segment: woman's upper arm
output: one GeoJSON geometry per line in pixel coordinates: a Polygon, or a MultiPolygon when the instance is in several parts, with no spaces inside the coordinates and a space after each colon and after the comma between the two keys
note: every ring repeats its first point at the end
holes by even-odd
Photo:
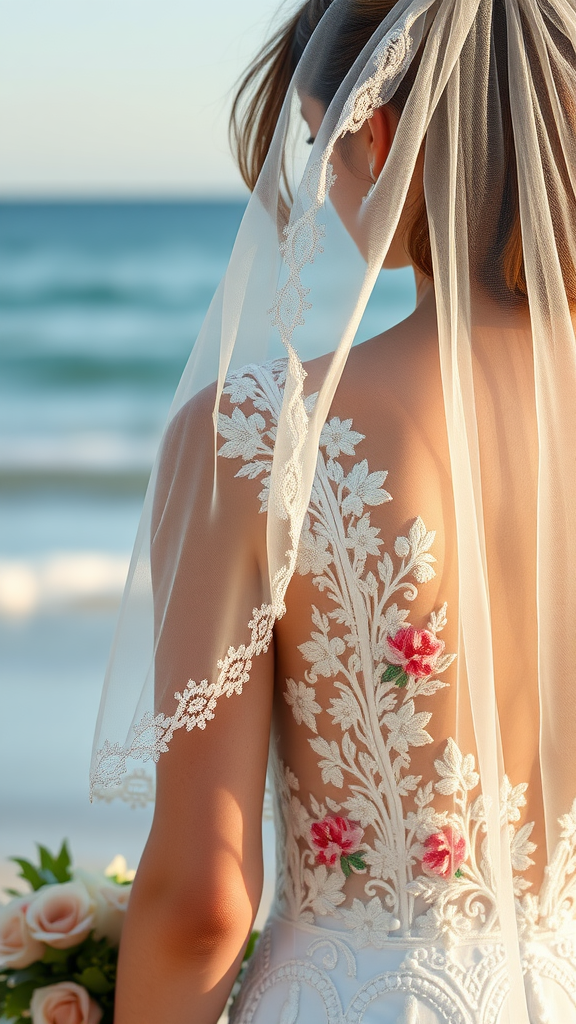
{"type": "Polygon", "coordinates": [[[238,465],[219,457],[214,490],[214,435],[211,417],[213,393],[210,389],[179,414],[166,438],[156,492],[153,529],[152,565],[156,626],[155,686],[157,714],[174,715],[177,693],[181,694],[191,681],[198,685],[198,701],[183,726],[176,730],[157,767],[156,811],[144,863],[161,863],[178,882],[181,894],[200,915],[221,899],[250,903],[255,913],[260,895],[262,874],[261,817],[266,773],[274,675],[272,641],[250,645],[255,633],[254,615],[269,616],[265,554],[265,515],[260,514],[254,482],[236,476],[238,465]]]}
{"type": "Polygon", "coordinates": [[[242,913],[248,918],[255,915],[261,895],[262,873],[261,821],[266,772],[272,697],[273,654],[270,649],[253,664],[250,681],[241,696],[226,697],[205,730],[176,732],[168,753],[162,756],[158,765],[156,807],[147,852],[169,887],[179,889],[183,906],[208,927],[212,916],[242,913]]]}

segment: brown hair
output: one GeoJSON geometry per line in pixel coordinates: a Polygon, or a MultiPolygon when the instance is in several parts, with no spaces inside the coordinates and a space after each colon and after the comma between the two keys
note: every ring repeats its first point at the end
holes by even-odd
{"type": "MultiPolygon", "coordinates": [[[[237,90],[230,119],[230,138],[242,176],[249,188],[253,189],[266,157],[290,81],[310,37],[333,0],[307,0],[268,42],[248,69],[237,90]]],[[[495,1],[493,17],[497,20],[498,52],[496,58],[503,112],[505,171],[501,201],[493,243],[485,256],[481,275],[492,292],[525,301],[527,292],[519,210],[517,172],[508,95],[506,25],[503,5],[495,1]]],[[[384,18],[394,6],[395,0],[354,0],[350,3],[345,28],[336,39],[329,55],[315,76],[315,96],[328,105],[356,59],[384,18]]],[[[423,193],[409,212],[404,244],[412,263],[427,277],[433,278],[429,225],[423,193]]],[[[571,305],[576,303],[576,274],[566,241],[566,226],[554,215],[554,227],[568,299],[571,305]]],[[[416,57],[389,103],[400,115],[416,76],[419,61],[416,57]]]]}

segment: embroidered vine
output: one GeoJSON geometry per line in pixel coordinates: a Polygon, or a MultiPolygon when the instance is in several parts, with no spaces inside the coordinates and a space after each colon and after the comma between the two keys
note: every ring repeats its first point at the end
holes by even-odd
{"type": "MultiPolygon", "coordinates": [[[[435,778],[426,780],[411,771],[412,749],[432,743],[430,699],[448,684],[440,678],[454,660],[440,635],[447,624],[447,604],[431,611],[425,630],[414,628],[398,598],[411,602],[434,575],[433,534],[417,516],[405,535],[396,536],[392,553],[384,550],[379,528],[372,525],[370,508],[389,502],[385,470],[372,471],[364,458],[346,470],[341,456],[353,458],[364,438],[349,419],[331,418],[322,430],[317,471],[299,545],[296,567],[329,602],[329,612],[312,605],[312,632],[298,648],[309,666],[302,679],[286,679],[284,698],[298,726],[308,729],[323,785],[346,792],[341,802],[327,794],[302,800],[298,779],[288,766],[277,765],[276,793],[283,864],[278,885],[279,900],[288,916],[309,922],[330,915],[351,931],[355,947],[382,944],[390,934],[409,934],[449,945],[476,932],[486,938],[498,936],[496,905],[486,847],[486,810],[473,755],[463,754],[450,737],[434,763],[435,778]],[[350,875],[363,874],[365,899],[346,907],[346,882],[350,875]],[[322,736],[317,719],[324,712],[340,730],[340,740],[322,736]],[[452,797],[452,810],[435,807],[435,798],[452,797]],[[329,680],[327,702],[322,699],[323,680],[329,680]]],[[[243,459],[238,475],[261,479],[261,506],[264,511],[283,378],[282,360],[263,368],[247,368],[227,385],[231,401],[240,404],[247,399],[266,416],[245,415],[238,408],[219,425],[226,442],[220,454],[243,459]]],[[[502,825],[509,830],[519,914],[543,927],[542,901],[530,894],[523,874],[533,861],[532,822],[518,827],[527,784],[513,785],[505,778],[501,798],[502,825]]],[[[563,892],[571,905],[576,889],[571,880],[576,867],[575,831],[567,815],[561,844],[550,867],[548,886],[563,892]]]]}
{"type": "MultiPolygon", "coordinates": [[[[434,776],[425,780],[411,769],[412,749],[432,744],[433,697],[448,684],[441,677],[453,660],[440,635],[447,624],[447,604],[431,611],[426,628],[415,628],[401,602],[413,602],[420,587],[434,578],[433,534],[417,516],[387,552],[370,510],[391,501],[384,470],[371,470],[365,458],[345,468],[343,458],[353,459],[364,438],[350,420],[333,416],[322,430],[317,471],[297,553],[297,569],[322,595],[322,608],[311,605],[312,631],[298,647],[308,667],[302,679],[287,677],[283,696],[297,725],[307,730],[323,787],[344,793],[340,800],[328,792],[303,798],[298,779],[288,765],[276,765],[277,828],[283,856],[278,878],[278,903],[289,918],[311,923],[328,915],[337,921],[353,949],[380,948],[393,936],[410,936],[451,948],[463,940],[498,941],[498,921],[486,841],[486,808],[473,755],[463,753],[450,737],[434,761],[434,776]],[[364,898],[346,899],[350,876],[361,876],[364,898]],[[332,735],[326,739],[318,725],[322,714],[332,720],[332,735]]],[[[191,682],[177,695],[174,715],[144,716],[135,729],[131,745],[105,744],[98,755],[92,781],[96,795],[122,783],[130,758],[156,761],[178,728],[204,728],[214,715],[218,698],[240,692],[248,681],[252,660],[269,647],[274,619],[271,605],[253,610],[248,644],[227,650],[215,681],[191,682]]],[[[576,802],[560,820],[560,840],[548,866],[540,893],[532,893],[524,874],[533,862],[532,823],[519,824],[528,786],[504,779],[501,795],[501,822],[509,831],[520,932],[525,939],[554,932],[565,945],[574,923],[576,896],[576,802]]],[[[219,417],[220,457],[242,461],[235,475],[260,482],[260,511],[267,511],[271,465],[288,361],[278,360],[259,367],[247,367],[228,378],[225,391],[234,407],[230,416],[219,417]],[[248,401],[252,407],[247,415],[240,407],[248,401]]],[[[143,801],[147,784],[137,769],[125,793],[135,803],[143,801]]]]}

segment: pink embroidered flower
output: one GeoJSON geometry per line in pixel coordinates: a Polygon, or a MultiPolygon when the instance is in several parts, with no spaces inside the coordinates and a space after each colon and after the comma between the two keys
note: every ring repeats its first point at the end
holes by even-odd
{"type": "Polygon", "coordinates": [[[387,659],[392,666],[401,666],[403,673],[421,678],[431,675],[435,670],[436,663],[445,646],[444,641],[440,640],[430,630],[421,630],[408,626],[398,630],[394,636],[387,638],[387,659]]]}
{"type": "Polygon", "coordinates": [[[346,875],[350,875],[350,866],[360,870],[364,870],[363,855],[359,849],[364,833],[360,825],[340,816],[335,817],[327,816],[323,820],[312,823],[310,830],[310,838],[311,844],[315,851],[317,863],[333,866],[339,861],[346,875]]]}
{"type": "Polygon", "coordinates": [[[429,836],[424,843],[425,853],[422,859],[423,868],[429,873],[437,875],[446,879],[453,875],[461,877],[462,873],[460,869],[466,857],[466,842],[464,837],[457,831],[448,825],[443,831],[429,836]]]}

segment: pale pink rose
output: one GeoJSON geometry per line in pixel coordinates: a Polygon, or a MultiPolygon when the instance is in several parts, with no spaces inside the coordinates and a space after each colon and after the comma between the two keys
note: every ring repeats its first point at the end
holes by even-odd
{"type": "Polygon", "coordinates": [[[111,882],[107,882],[100,885],[96,895],[96,907],[94,925],[94,938],[99,939],[105,937],[112,946],[118,946],[132,887],[130,884],[122,885],[111,882]]]}
{"type": "Polygon", "coordinates": [[[103,1014],[101,1007],[90,997],[86,989],[72,982],[61,982],[56,984],[36,989],[33,994],[30,1006],[32,1024],[98,1024],[103,1014]]]}
{"type": "Polygon", "coordinates": [[[93,928],[96,903],[84,884],[78,881],[49,885],[41,888],[31,901],[26,912],[26,920],[31,936],[57,949],[65,949],[81,943],[88,935],[93,928]]]}
{"type": "Polygon", "coordinates": [[[94,919],[94,935],[95,939],[107,938],[111,945],[118,946],[132,887],[131,884],[119,884],[100,874],[89,872],[81,868],[75,868],[73,874],[74,881],[81,881],[88,891],[95,904],[94,919]]]}
{"type": "Polygon", "coordinates": [[[446,879],[460,872],[460,868],[466,858],[466,842],[464,837],[456,830],[448,826],[444,830],[429,836],[424,843],[425,854],[422,858],[422,864],[427,873],[436,875],[446,879]]]}
{"type": "Polygon", "coordinates": [[[317,863],[333,866],[342,858],[358,852],[364,831],[359,824],[340,816],[333,817],[328,816],[320,821],[311,823],[310,832],[310,842],[316,853],[317,863]]]}
{"type": "Polygon", "coordinates": [[[387,649],[387,659],[390,664],[400,665],[406,674],[421,678],[431,675],[435,670],[436,663],[445,646],[444,642],[436,637],[430,630],[420,630],[409,626],[399,629],[393,637],[388,637],[386,641],[387,649]]]}
{"type": "Polygon", "coordinates": [[[23,969],[42,957],[44,952],[44,944],[31,936],[26,921],[26,911],[31,899],[30,895],[11,900],[7,905],[0,907],[0,968],[23,969]]]}

